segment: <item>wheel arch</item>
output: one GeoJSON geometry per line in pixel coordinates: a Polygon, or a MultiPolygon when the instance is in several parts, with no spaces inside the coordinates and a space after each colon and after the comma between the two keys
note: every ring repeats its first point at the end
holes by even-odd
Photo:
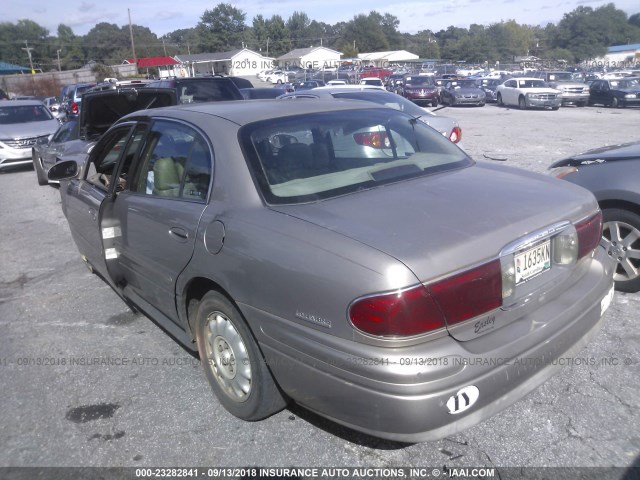
{"type": "Polygon", "coordinates": [[[635,203],[624,200],[616,199],[606,199],[604,200],[599,200],[599,205],[602,210],[615,208],[630,211],[640,216],[640,205],[635,203]]]}
{"type": "MultiPolygon", "coordinates": [[[[237,304],[232,297],[220,284],[209,278],[205,277],[194,277],[185,285],[181,302],[179,306],[181,315],[187,320],[188,332],[193,342],[195,342],[195,323],[197,311],[201,301],[205,294],[210,291],[215,291],[224,296],[240,311],[237,304]]],[[[250,329],[249,325],[246,326],[250,329]]]]}

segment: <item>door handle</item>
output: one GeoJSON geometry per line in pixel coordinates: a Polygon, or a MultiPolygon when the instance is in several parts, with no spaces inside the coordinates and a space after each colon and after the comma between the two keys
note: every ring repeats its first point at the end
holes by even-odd
{"type": "Polygon", "coordinates": [[[183,241],[187,240],[189,238],[188,233],[186,230],[180,227],[173,227],[169,229],[169,233],[177,237],[183,241]]]}

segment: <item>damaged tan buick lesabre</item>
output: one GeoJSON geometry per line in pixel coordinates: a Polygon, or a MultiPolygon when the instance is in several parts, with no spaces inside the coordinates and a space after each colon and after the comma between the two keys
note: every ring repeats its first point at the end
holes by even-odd
{"type": "Polygon", "coordinates": [[[472,426],[523,397],[562,367],[556,359],[575,356],[597,332],[613,294],[613,263],[601,246],[602,216],[592,193],[565,181],[500,165],[476,162],[446,138],[409,114],[363,101],[259,101],[198,104],[139,111],[122,118],[106,132],[86,158],[59,162],[48,172],[51,180],[61,180],[62,206],[82,258],[131,306],[142,312],[200,355],[206,376],[220,403],[231,413],[245,420],[260,420],[294,402],[353,429],[384,438],[411,442],[437,439],[472,426]]]}

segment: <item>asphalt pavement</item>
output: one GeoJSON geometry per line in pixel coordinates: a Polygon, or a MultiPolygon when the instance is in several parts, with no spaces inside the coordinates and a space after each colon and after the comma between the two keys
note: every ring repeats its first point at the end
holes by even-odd
{"type": "MultiPolygon", "coordinates": [[[[213,397],[198,361],[145,316],[131,312],[110,288],[87,270],[80,259],[61,210],[58,188],[37,186],[35,171],[25,168],[0,172],[0,379],[0,466],[83,466],[342,467],[490,467],[505,472],[507,467],[627,467],[640,461],[640,378],[638,374],[640,294],[616,294],[600,332],[574,362],[568,362],[561,372],[520,401],[481,424],[440,441],[409,445],[382,440],[349,430],[294,405],[264,421],[248,423],[228,414],[213,397]]],[[[464,147],[475,159],[496,162],[545,173],[548,164],[569,154],[608,144],[640,139],[640,109],[620,109],[563,107],[558,111],[521,111],[488,105],[482,108],[447,108],[437,113],[457,118],[462,126],[464,147]]],[[[616,478],[624,478],[623,468],[615,471],[616,478]]]]}

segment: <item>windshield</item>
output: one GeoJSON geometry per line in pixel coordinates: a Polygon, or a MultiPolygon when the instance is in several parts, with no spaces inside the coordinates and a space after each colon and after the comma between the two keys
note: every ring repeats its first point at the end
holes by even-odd
{"type": "Polygon", "coordinates": [[[430,127],[399,111],[378,108],[372,109],[321,113],[275,119],[248,125],[240,129],[240,137],[251,167],[260,189],[269,204],[291,204],[317,201],[431,174],[472,165],[472,160],[451,142],[430,127]]]}
{"type": "Polygon", "coordinates": [[[518,80],[518,87],[521,88],[543,88],[546,86],[544,81],[542,80],[538,80],[530,79],[528,80],[518,80]]]}
{"type": "Polygon", "coordinates": [[[454,82],[451,82],[451,86],[455,87],[456,88],[477,88],[477,85],[475,80],[458,80],[454,82]]]}
{"type": "Polygon", "coordinates": [[[434,86],[434,81],[432,77],[424,76],[413,76],[405,78],[405,85],[411,85],[430,86],[434,86]]]}
{"type": "Polygon", "coordinates": [[[548,76],[549,81],[574,81],[574,79],[572,73],[568,72],[553,72],[555,73],[550,73],[548,76]]]}
{"type": "Polygon", "coordinates": [[[491,87],[495,87],[501,83],[502,82],[498,79],[480,79],[476,81],[479,86],[491,87]]]}
{"type": "Polygon", "coordinates": [[[0,107],[0,124],[8,124],[25,123],[43,121],[47,121],[54,118],[48,109],[43,105],[21,105],[19,106],[4,106],[0,107]]]}

